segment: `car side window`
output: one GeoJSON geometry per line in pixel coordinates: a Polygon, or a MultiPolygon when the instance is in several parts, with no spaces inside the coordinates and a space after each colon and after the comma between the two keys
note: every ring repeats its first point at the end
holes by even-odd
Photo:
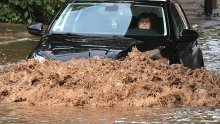
{"type": "Polygon", "coordinates": [[[184,14],[182,9],[179,4],[175,3],[174,2],[175,8],[176,8],[178,13],[180,16],[183,23],[184,29],[189,29],[189,26],[187,22],[186,17],[184,14]]]}
{"type": "Polygon", "coordinates": [[[184,29],[188,29],[188,25],[183,13],[179,5],[175,3],[173,4],[171,4],[172,19],[174,24],[175,33],[177,37],[178,39],[179,37],[180,32],[184,29]]]}

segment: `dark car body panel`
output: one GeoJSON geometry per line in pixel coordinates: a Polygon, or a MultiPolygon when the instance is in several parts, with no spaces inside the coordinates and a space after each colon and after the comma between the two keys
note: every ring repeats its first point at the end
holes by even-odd
{"type": "MultiPolygon", "coordinates": [[[[153,38],[137,37],[133,38],[129,37],[97,37],[81,37],[59,36],[47,36],[43,38],[42,37],[40,48],[38,48],[32,53],[34,53],[46,58],[51,59],[66,61],[75,58],[85,58],[97,56],[101,56],[114,59],[119,59],[126,56],[128,52],[130,52],[132,47],[136,47],[141,51],[146,51],[151,50],[158,47],[164,47],[169,45],[171,41],[166,41],[166,39],[162,38],[153,38]]],[[[31,54],[29,58],[31,58],[32,55],[31,54]]]]}

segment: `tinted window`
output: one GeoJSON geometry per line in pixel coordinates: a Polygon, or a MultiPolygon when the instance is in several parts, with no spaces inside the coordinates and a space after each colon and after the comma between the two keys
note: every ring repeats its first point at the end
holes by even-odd
{"type": "Polygon", "coordinates": [[[179,15],[180,16],[183,23],[183,27],[184,29],[188,29],[189,27],[188,23],[187,22],[186,18],[181,7],[179,6],[181,5],[179,5],[176,3],[174,4],[177,11],[179,15]]]}
{"type": "Polygon", "coordinates": [[[186,29],[190,28],[189,27],[184,14],[182,11],[181,7],[176,3],[172,4],[171,5],[172,19],[173,19],[175,31],[177,38],[178,38],[181,31],[181,30],[186,29]]]}

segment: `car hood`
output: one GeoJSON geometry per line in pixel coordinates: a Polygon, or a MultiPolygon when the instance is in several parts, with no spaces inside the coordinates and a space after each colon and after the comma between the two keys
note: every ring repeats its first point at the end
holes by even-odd
{"type": "Polygon", "coordinates": [[[50,36],[42,39],[42,47],[35,52],[35,56],[39,56],[43,57],[47,59],[58,60],[66,61],[72,59],[93,57],[96,56],[100,56],[108,58],[117,59],[123,58],[124,57],[131,51],[132,47],[137,46],[135,47],[140,48],[140,51],[145,51],[153,48],[153,47],[160,46],[162,42],[158,42],[159,44],[155,43],[152,47],[149,42],[147,46],[146,43],[148,43],[143,40],[138,40],[133,38],[117,37],[76,37],[50,36]],[[144,46],[144,50],[142,50],[143,48],[142,47],[144,46]]]}

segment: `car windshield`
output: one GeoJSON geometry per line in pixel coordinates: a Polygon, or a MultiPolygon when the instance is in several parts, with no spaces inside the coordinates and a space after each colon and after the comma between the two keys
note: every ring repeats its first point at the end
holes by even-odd
{"type": "Polygon", "coordinates": [[[104,35],[123,36],[127,35],[142,36],[166,36],[167,34],[166,22],[165,17],[164,10],[161,4],[155,5],[150,5],[130,3],[70,3],[62,12],[58,18],[56,19],[51,28],[50,31],[51,34],[56,33],[61,33],[59,34],[68,33],[77,34],[100,35],[104,35]],[[140,22],[150,21],[146,19],[140,19],[140,15],[144,13],[150,15],[151,29],[142,29],[138,26],[140,22]]]}

